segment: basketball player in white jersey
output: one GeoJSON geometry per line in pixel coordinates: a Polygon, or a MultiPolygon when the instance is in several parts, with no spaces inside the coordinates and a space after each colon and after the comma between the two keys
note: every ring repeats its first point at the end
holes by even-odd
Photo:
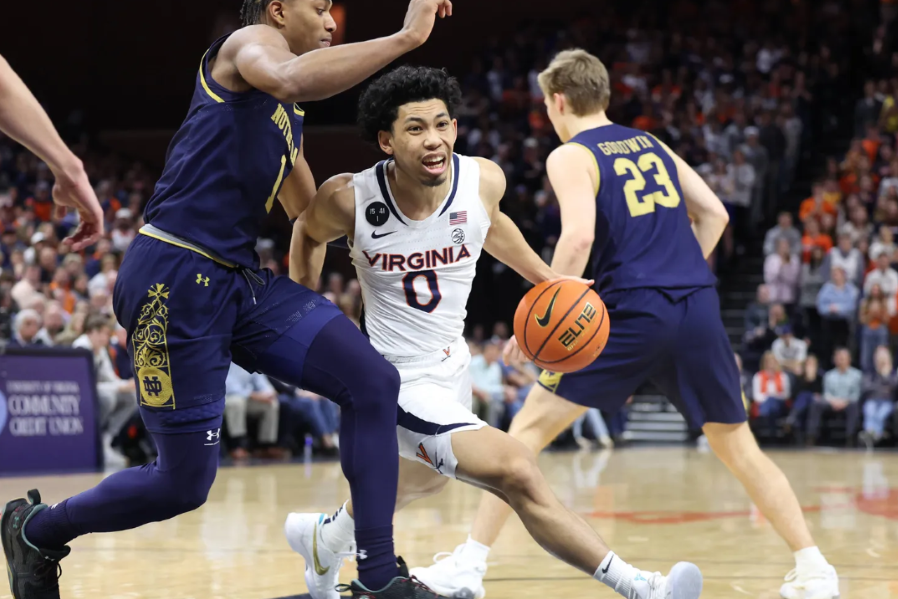
{"type": "MultiPolygon", "coordinates": [[[[745,420],[737,372],[719,314],[719,302],[711,284],[664,309],[664,302],[649,302],[657,290],[637,296],[647,284],[633,280],[637,274],[643,281],[676,272],[678,277],[666,286],[651,283],[673,297],[692,286],[682,280],[710,275],[703,260],[714,250],[726,225],[727,214],[719,199],[687,164],[653,137],[633,146],[615,140],[635,141],[626,128],[613,124],[605,114],[611,91],[607,70],[599,59],[580,49],[561,52],[539,77],[550,119],[563,144],[548,157],[547,171],[561,208],[562,230],[553,259],[553,267],[562,273],[583,273],[589,263],[610,314],[611,332],[607,346],[594,364],[577,373],[558,375],[544,372],[511,425],[509,433],[537,454],[591,406],[615,412],[643,381],[674,365],[677,377],[653,378],[693,426],[702,428],[713,451],[740,481],[759,510],[794,552],[796,568],[788,574],[779,594],[785,599],[834,599],[839,596],[839,579],[815,543],[786,475],[759,448],[745,420]],[[689,320],[669,317],[703,294],[711,300],[689,320]],[[664,331],[674,324],[683,327],[675,338],[664,331]],[[676,181],[660,176],[666,162],[676,181]],[[672,207],[669,192],[685,200],[672,207]],[[638,302],[628,303],[621,294],[638,297],[638,302]],[[653,242],[646,242],[645,231],[653,231],[653,242]],[[626,289],[614,290],[622,279],[626,289]]],[[[427,568],[411,569],[411,574],[447,597],[463,591],[482,598],[487,555],[511,512],[503,504],[485,493],[467,541],[448,557],[427,568]]],[[[506,348],[506,362],[523,356],[513,338],[506,348]]]]}
{"type": "MultiPolygon", "coordinates": [[[[681,561],[666,576],[639,570],[618,559],[603,569],[599,567],[610,551],[590,526],[559,503],[538,469],[532,452],[503,432],[490,427],[471,412],[472,392],[468,370],[470,355],[462,335],[467,302],[481,250],[485,250],[533,283],[559,278],[528,245],[519,230],[497,207],[505,191],[504,172],[491,161],[453,154],[458,129],[453,116],[462,96],[456,81],[440,69],[401,67],[374,81],[360,100],[359,121],[366,137],[377,144],[391,158],[362,173],[338,175],[325,183],[295,226],[291,250],[290,276],[314,288],[320,275],[327,243],[346,234],[361,285],[365,309],[364,328],[374,347],[398,369],[401,379],[397,428],[401,458],[397,510],[412,501],[438,492],[451,477],[494,492],[514,508],[535,540],[549,552],[599,580],[629,599],[697,599],[703,580],[697,566],[681,561]]],[[[336,585],[343,556],[350,552],[353,539],[352,503],[348,502],[330,519],[324,514],[290,514],[285,525],[287,540],[306,561],[305,580],[314,599],[337,599],[336,585]]]]}

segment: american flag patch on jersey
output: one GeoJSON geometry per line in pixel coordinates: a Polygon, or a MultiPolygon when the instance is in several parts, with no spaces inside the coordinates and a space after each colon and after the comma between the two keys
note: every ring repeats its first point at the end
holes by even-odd
{"type": "Polygon", "coordinates": [[[467,211],[462,211],[460,212],[451,212],[449,216],[450,216],[449,225],[456,225],[463,224],[467,222],[467,211]]]}

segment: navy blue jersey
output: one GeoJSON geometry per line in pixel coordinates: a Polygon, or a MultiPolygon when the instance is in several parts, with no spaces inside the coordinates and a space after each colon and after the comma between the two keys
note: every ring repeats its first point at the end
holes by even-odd
{"type": "Polygon", "coordinates": [[[169,146],[164,171],[146,208],[145,221],[157,228],[202,247],[224,262],[254,268],[259,264],[255,248],[262,220],[271,209],[283,182],[290,173],[299,153],[304,113],[296,105],[283,103],[258,89],[243,93],[230,92],[212,79],[209,64],[226,40],[226,35],[214,43],[202,60],[189,113],[169,146]]]}
{"type": "Polygon", "coordinates": [[[706,262],[691,226],[679,181],[675,163],[664,147],[653,137],[641,131],[617,125],[610,125],[584,131],[570,141],[586,147],[595,158],[599,174],[599,187],[596,198],[596,226],[591,275],[596,281],[597,291],[604,293],[635,288],[656,288],[670,290],[672,295],[681,296],[697,288],[714,285],[715,279],[706,262]]]}

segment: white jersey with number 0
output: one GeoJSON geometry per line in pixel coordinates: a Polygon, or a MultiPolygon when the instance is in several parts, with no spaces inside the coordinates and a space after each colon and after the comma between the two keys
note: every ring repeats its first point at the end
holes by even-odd
{"type": "Polygon", "coordinates": [[[414,221],[403,215],[393,197],[386,173],[387,161],[354,176],[356,216],[351,255],[361,285],[364,304],[364,326],[372,344],[381,354],[388,356],[419,356],[446,348],[462,336],[466,314],[466,305],[476,270],[476,266],[491,222],[480,197],[480,166],[475,159],[456,155],[452,158],[450,191],[436,211],[424,221],[414,221]]]}

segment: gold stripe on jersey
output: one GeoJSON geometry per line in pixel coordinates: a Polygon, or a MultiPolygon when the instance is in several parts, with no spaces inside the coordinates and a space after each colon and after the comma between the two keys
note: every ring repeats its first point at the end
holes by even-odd
{"type": "Polygon", "coordinates": [[[204,89],[210,97],[219,103],[224,103],[225,101],[211,90],[206,81],[204,71],[204,67],[208,50],[207,51],[202,58],[200,69],[200,75],[201,83],[204,89]]]}

